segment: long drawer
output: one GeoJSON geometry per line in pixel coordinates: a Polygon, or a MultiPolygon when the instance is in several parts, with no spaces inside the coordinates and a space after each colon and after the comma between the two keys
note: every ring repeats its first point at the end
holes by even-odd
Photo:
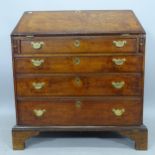
{"type": "Polygon", "coordinates": [[[18,101],[17,107],[18,115],[18,125],[33,125],[31,126],[39,125],[37,126],[44,125],[48,125],[46,126],[55,125],[62,125],[60,126],[67,125],[121,125],[140,125],[141,123],[142,108],[141,99],[125,99],[121,98],[123,99],[117,99],[95,100],[91,99],[79,100],[65,100],[61,99],[48,101],[18,101]]]}
{"type": "Polygon", "coordinates": [[[84,53],[103,52],[125,52],[123,53],[132,52],[137,52],[138,50],[138,40],[135,36],[135,38],[117,37],[111,37],[105,36],[107,37],[95,36],[79,36],[75,37],[36,37],[32,39],[22,39],[21,42],[21,53],[35,53],[39,54],[48,53],[84,53]]]}
{"type": "Polygon", "coordinates": [[[114,56],[60,56],[44,57],[46,56],[38,57],[37,57],[15,58],[15,67],[16,73],[73,73],[71,72],[76,73],[97,72],[141,72],[143,69],[143,56],[139,55],[132,55],[128,56],[122,55],[117,56],[118,55],[114,56]]]}
{"type": "Polygon", "coordinates": [[[25,74],[17,76],[16,83],[17,95],[20,96],[45,96],[43,97],[50,96],[63,96],[67,95],[74,96],[78,96],[83,95],[81,96],[90,95],[141,95],[142,93],[142,81],[141,74],[90,74],[77,76],[75,75],[68,75],[62,74],[64,75],[59,75],[55,74],[46,76],[34,75],[27,75],[27,76],[25,74]]]}

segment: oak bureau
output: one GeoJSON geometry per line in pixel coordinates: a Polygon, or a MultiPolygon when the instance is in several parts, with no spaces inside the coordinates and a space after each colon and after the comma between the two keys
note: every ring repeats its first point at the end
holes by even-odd
{"type": "Polygon", "coordinates": [[[113,11],[47,11],[25,12],[21,19],[15,28],[11,35],[13,56],[13,63],[14,83],[17,125],[12,129],[13,143],[13,149],[24,149],[25,140],[42,132],[94,132],[111,131],[116,132],[135,141],[135,145],[136,149],[143,150],[147,149],[147,129],[143,124],[143,101],[144,79],[145,38],[145,32],[132,11],[128,10],[117,10],[113,11]]]}

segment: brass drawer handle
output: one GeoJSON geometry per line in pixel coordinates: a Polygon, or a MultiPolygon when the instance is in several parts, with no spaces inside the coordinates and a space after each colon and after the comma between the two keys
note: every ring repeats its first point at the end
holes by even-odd
{"type": "Polygon", "coordinates": [[[74,46],[78,48],[79,46],[80,48],[80,40],[75,40],[74,42],[74,46]]]}
{"type": "Polygon", "coordinates": [[[73,64],[78,65],[79,65],[81,60],[80,59],[79,57],[75,57],[74,59],[73,57],[73,64]]]}
{"type": "Polygon", "coordinates": [[[114,114],[114,115],[119,117],[123,115],[125,113],[125,109],[124,108],[120,109],[114,109],[113,107],[112,111],[114,114]]]}
{"type": "Polygon", "coordinates": [[[35,49],[41,49],[43,47],[44,43],[45,42],[31,42],[32,48],[35,49]]]}
{"type": "Polygon", "coordinates": [[[78,77],[77,76],[74,80],[74,82],[77,86],[81,86],[82,84],[82,82],[80,78],[78,77]]]}
{"type": "Polygon", "coordinates": [[[46,111],[45,109],[34,109],[33,112],[36,117],[38,117],[38,118],[43,116],[46,111]]]}
{"type": "Polygon", "coordinates": [[[112,84],[113,87],[117,89],[120,89],[124,87],[125,83],[124,81],[116,82],[113,81],[112,84]]]}
{"type": "Polygon", "coordinates": [[[124,58],[113,58],[112,61],[113,62],[117,65],[121,66],[122,65],[125,63],[126,59],[124,58]]]}
{"type": "Polygon", "coordinates": [[[81,106],[82,102],[80,101],[76,101],[75,104],[76,108],[81,108],[81,106]]]}
{"type": "Polygon", "coordinates": [[[34,88],[34,89],[39,90],[43,88],[45,84],[44,82],[40,82],[40,83],[33,82],[32,85],[34,88]]]}
{"type": "Polygon", "coordinates": [[[120,48],[124,47],[127,43],[127,41],[125,40],[120,40],[118,41],[113,41],[113,43],[116,47],[120,48]]]}
{"type": "Polygon", "coordinates": [[[44,59],[31,59],[31,64],[32,62],[33,66],[37,67],[41,66],[44,62],[44,59]]]}

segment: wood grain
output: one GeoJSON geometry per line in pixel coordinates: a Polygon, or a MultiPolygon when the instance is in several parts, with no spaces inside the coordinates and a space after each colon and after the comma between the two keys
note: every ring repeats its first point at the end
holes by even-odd
{"type": "Polygon", "coordinates": [[[43,125],[49,126],[52,125],[73,125],[77,126],[82,125],[140,125],[141,123],[141,104],[142,104],[140,99],[131,100],[125,99],[121,99],[111,100],[113,99],[105,100],[64,100],[58,99],[60,100],[48,101],[49,102],[43,101],[19,101],[17,105],[18,114],[19,120],[18,125],[38,125],[36,126],[43,125]],[[119,117],[114,114],[112,110],[113,108],[116,109],[125,109],[125,111],[123,115],[119,117]],[[42,110],[45,109],[46,111],[42,117],[36,117],[33,111],[34,109],[38,110],[42,110]],[[81,101],[80,107],[78,106],[77,105],[77,101],[81,101]]]}
{"type": "Polygon", "coordinates": [[[95,11],[89,10],[91,11],[50,11],[44,12],[46,11],[41,11],[25,12],[22,18],[17,26],[13,32],[12,35],[29,35],[27,34],[44,35],[46,34],[51,35],[66,35],[71,34],[69,35],[90,34],[109,34],[113,33],[115,34],[130,33],[132,34],[145,33],[144,29],[142,27],[134,14],[131,10],[103,10],[95,11]]]}
{"type": "Polygon", "coordinates": [[[35,57],[35,56],[20,58],[16,58],[15,61],[15,65],[16,73],[88,73],[109,72],[141,72],[143,68],[142,69],[143,56],[141,55],[132,55],[128,56],[124,55],[118,55],[112,56],[114,55],[108,56],[80,56],[76,55],[78,56],[52,56],[44,57],[46,56],[35,57]],[[122,65],[118,65],[113,62],[113,59],[125,59],[125,61],[122,65]],[[33,65],[32,60],[42,60],[44,61],[41,65],[37,67],[33,65]],[[79,60],[79,64],[76,64],[76,59],[79,60]]]}
{"type": "Polygon", "coordinates": [[[147,150],[147,140],[148,132],[146,126],[142,125],[139,126],[42,126],[15,126],[13,129],[13,133],[17,133],[15,134],[13,134],[13,139],[18,139],[18,141],[15,141],[17,145],[14,145],[14,149],[17,150],[19,150],[24,149],[24,145],[23,145],[25,141],[28,138],[32,138],[30,136],[28,137],[27,137],[27,133],[33,133],[31,136],[33,136],[42,132],[51,132],[55,133],[61,132],[61,136],[62,134],[62,132],[69,135],[71,133],[76,132],[78,133],[79,131],[81,136],[81,133],[88,135],[87,132],[89,132],[89,136],[91,131],[91,135],[96,135],[97,137],[101,134],[103,135],[106,132],[113,132],[115,131],[117,133],[127,137],[135,142],[135,149],[140,150],[147,150]],[[103,131],[103,134],[102,133],[103,131]]]}
{"type": "Polygon", "coordinates": [[[26,38],[22,40],[21,41],[21,53],[26,54],[32,53],[36,54],[55,53],[96,53],[119,52],[123,52],[125,53],[130,52],[134,53],[138,51],[138,49],[137,45],[138,41],[136,37],[134,38],[130,38],[122,37],[118,38],[114,36],[108,37],[107,35],[106,37],[102,36],[81,36],[77,37],[73,36],[74,37],[69,36],[71,37],[36,37],[28,39],[26,38]],[[113,41],[125,41],[127,42],[124,46],[120,48],[115,46],[113,43],[113,41]],[[35,42],[33,43],[39,42],[43,42],[42,48],[38,49],[34,49],[32,46],[31,42],[35,42]],[[77,40],[80,42],[79,48],[74,45],[77,40]]]}
{"type": "Polygon", "coordinates": [[[141,25],[132,11],[127,10],[107,11],[47,11],[25,12],[23,16],[12,33],[11,36],[13,63],[14,83],[16,110],[17,126],[13,128],[13,149],[24,149],[25,140],[38,134],[43,131],[96,131],[115,131],[135,141],[135,145],[136,149],[143,150],[147,150],[147,128],[143,126],[143,107],[144,85],[145,36],[145,32],[141,25]],[[40,67],[34,67],[30,59],[45,59],[40,67]],[[121,89],[117,89],[112,86],[112,82],[122,82],[123,80],[125,84],[121,89]],[[123,65],[117,65],[113,63],[112,58],[126,59],[123,65]],[[123,109],[123,113],[121,117],[114,115],[113,109],[123,109]],[[127,42],[121,47],[116,47],[112,41],[120,41],[127,42]],[[36,117],[33,110],[44,110],[42,117],[36,117]],[[38,89],[34,89],[34,83],[44,83],[43,87],[38,89]],[[37,50],[31,43],[44,43],[37,50]],[[81,60],[75,63],[74,59],[78,57],[81,60]]]}
{"type": "Polygon", "coordinates": [[[137,96],[141,95],[142,91],[142,83],[141,74],[105,74],[75,75],[60,75],[55,74],[51,75],[42,75],[44,76],[36,75],[37,76],[33,75],[28,76],[24,75],[19,75],[17,78],[17,95],[21,97],[27,97],[36,96],[40,97],[59,96],[99,96],[104,95],[102,96],[110,95],[114,96],[125,95],[132,96],[137,96]],[[114,88],[112,84],[112,82],[122,82],[123,80],[125,83],[123,87],[119,89],[114,88]],[[44,83],[44,85],[41,89],[37,90],[36,90],[33,85],[34,81],[36,83],[44,83]]]}
{"type": "Polygon", "coordinates": [[[13,129],[12,133],[12,137],[13,147],[14,150],[23,150],[25,147],[25,141],[30,138],[34,136],[37,136],[39,133],[39,131],[14,131],[13,129]]]}

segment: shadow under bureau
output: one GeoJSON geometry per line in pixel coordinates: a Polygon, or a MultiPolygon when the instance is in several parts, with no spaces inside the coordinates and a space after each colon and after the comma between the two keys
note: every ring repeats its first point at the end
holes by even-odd
{"type": "Polygon", "coordinates": [[[95,132],[114,131],[135,141],[135,145],[136,149],[143,150],[147,149],[147,129],[143,124],[143,101],[144,79],[145,34],[145,32],[132,11],[125,10],[121,11],[73,11],[25,12],[21,19],[14,30],[11,35],[13,56],[14,84],[16,108],[16,113],[17,123],[12,132],[14,149],[24,149],[25,140],[42,132],[95,132]]]}

